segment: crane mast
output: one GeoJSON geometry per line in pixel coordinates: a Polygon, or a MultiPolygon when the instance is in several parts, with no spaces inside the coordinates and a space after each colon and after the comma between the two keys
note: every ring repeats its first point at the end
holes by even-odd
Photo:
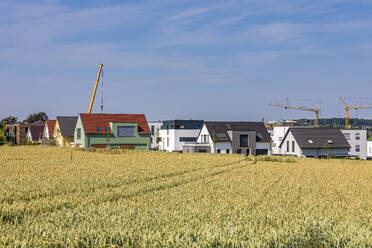
{"type": "Polygon", "coordinates": [[[350,128],[349,119],[349,113],[350,109],[354,109],[357,110],[363,108],[372,108],[372,105],[359,105],[351,106],[353,105],[348,105],[342,97],[339,97],[339,99],[345,106],[345,128],[348,129],[350,128]]]}
{"type": "Polygon", "coordinates": [[[294,109],[299,110],[310,111],[315,113],[315,127],[319,128],[319,121],[320,103],[322,102],[318,101],[317,103],[317,107],[315,108],[311,108],[303,106],[295,106],[287,104],[269,104],[269,106],[281,107],[287,109],[294,109]]]}
{"type": "Polygon", "coordinates": [[[89,107],[88,114],[91,114],[91,112],[93,105],[97,89],[99,81],[103,66],[103,64],[100,64],[100,65],[97,77],[94,88],[89,107]]]}

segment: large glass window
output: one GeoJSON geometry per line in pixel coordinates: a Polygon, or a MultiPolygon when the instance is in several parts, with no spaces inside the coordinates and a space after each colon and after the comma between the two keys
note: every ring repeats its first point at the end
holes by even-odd
{"type": "Polygon", "coordinates": [[[240,135],[240,147],[248,147],[248,135],[240,135]]]}
{"type": "Polygon", "coordinates": [[[135,136],[135,127],[133,126],[118,126],[117,128],[117,132],[119,137],[131,137],[135,136]]]}
{"type": "Polygon", "coordinates": [[[77,139],[81,139],[81,128],[77,128],[77,139]]]}

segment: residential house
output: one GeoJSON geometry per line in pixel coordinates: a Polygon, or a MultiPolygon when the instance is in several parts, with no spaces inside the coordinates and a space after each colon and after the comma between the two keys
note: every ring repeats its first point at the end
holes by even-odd
{"type": "Polygon", "coordinates": [[[367,159],[372,159],[372,141],[367,141],[367,159]]]}
{"type": "Polygon", "coordinates": [[[220,153],[227,153],[225,154],[233,153],[251,155],[271,155],[271,141],[270,136],[263,122],[205,122],[199,134],[196,143],[189,142],[183,146],[183,152],[197,152],[220,153]]]}
{"type": "Polygon", "coordinates": [[[6,141],[15,145],[22,145],[24,140],[26,137],[30,126],[42,126],[45,124],[43,123],[14,123],[16,124],[11,124],[6,126],[5,134],[6,136],[6,141]]]}
{"type": "Polygon", "coordinates": [[[349,151],[349,156],[354,158],[357,157],[361,159],[366,160],[367,158],[367,130],[361,130],[347,129],[345,130],[341,130],[345,137],[351,147],[349,151]]]}
{"type": "Polygon", "coordinates": [[[53,139],[54,130],[56,125],[56,120],[47,120],[44,125],[43,134],[43,139],[53,139]]]}
{"type": "Polygon", "coordinates": [[[78,117],[76,127],[74,131],[74,141],[75,147],[86,148],[86,147],[105,148],[118,148],[125,149],[146,150],[150,149],[151,138],[150,130],[146,118],[144,114],[80,114],[78,117]]]}
{"type": "Polygon", "coordinates": [[[36,125],[32,125],[34,126],[29,126],[26,137],[29,140],[27,141],[33,142],[40,143],[41,141],[44,128],[44,126],[36,125]]]}
{"type": "Polygon", "coordinates": [[[284,155],[302,157],[308,157],[319,158],[332,156],[335,157],[348,157],[350,146],[345,137],[342,133],[340,129],[328,128],[291,128],[287,130],[287,131],[280,144],[279,145],[279,149],[282,149],[284,155]]]}
{"type": "Polygon", "coordinates": [[[188,142],[195,142],[202,127],[204,122],[203,120],[170,120],[166,121],[163,121],[159,134],[161,141],[159,144],[159,150],[171,152],[182,152],[184,145],[188,142]]]}
{"type": "Polygon", "coordinates": [[[58,116],[56,119],[56,123],[53,134],[57,146],[66,147],[71,147],[71,146],[74,141],[74,133],[78,117],[74,116],[58,116]]]}
{"type": "Polygon", "coordinates": [[[149,121],[148,124],[150,129],[151,135],[151,149],[157,149],[159,148],[160,138],[160,131],[162,124],[162,122],[160,121],[149,121]]]}
{"type": "Polygon", "coordinates": [[[308,126],[275,126],[271,129],[267,131],[271,134],[270,135],[272,140],[272,154],[275,155],[281,155],[285,154],[285,150],[280,149],[279,146],[287,132],[289,128],[312,128],[308,126]]]}

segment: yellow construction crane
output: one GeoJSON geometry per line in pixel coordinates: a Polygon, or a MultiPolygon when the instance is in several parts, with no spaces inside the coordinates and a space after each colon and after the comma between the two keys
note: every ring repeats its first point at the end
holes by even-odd
{"type": "Polygon", "coordinates": [[[90,103],[89,110],[88,109],[88,114],[91,114],[91,112],[93,105],[97,89],[99,81],[103,66],[103,64],[100,64],[100,65],[97,77],[94,88],[90,103]]]}
{"type": "Polygon", "coordinates": [[[348,129],[350,128],[349,121],[349,113],[350,109],[354,109],[357,110],[363,108],[372,108],[372,105],[357,105],[351,106],[353,105],[348,105],[344,100],[343,98],[339,97],[339,100],[343,102],[345,106],[345,128],[348,129]]]}
{"type": "Polygon", "coordinates": [[[295,106],[287,104],[269,104],[269,106],[273,106],[280,107],[287,109],[294,109],[299,110],[310,111],[315,113],[315,127],[319,128],[319,121],[320,103],[322,102],[318,101],[317,104],[316,108],[311,108],[304,106],[295,106]]]}

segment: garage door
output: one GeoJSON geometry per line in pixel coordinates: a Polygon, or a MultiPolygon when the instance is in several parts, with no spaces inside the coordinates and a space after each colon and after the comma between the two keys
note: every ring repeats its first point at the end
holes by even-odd
{"type": "Polygon", "coordinates": [[[106,145],[104,144],[92,144],[91,147],[98,148],[106,148],[106,145]]]}
{"type": "Polygon", "coordinates": [[[268,155],[268,149],[257,149],[256,151],[256,155],[268,155]]]}
{"type": "Polygon", "coordinates": [[[135,148],[134,144],[121,144],[120,147],[120,149],[135,149],[135,148]]]}

